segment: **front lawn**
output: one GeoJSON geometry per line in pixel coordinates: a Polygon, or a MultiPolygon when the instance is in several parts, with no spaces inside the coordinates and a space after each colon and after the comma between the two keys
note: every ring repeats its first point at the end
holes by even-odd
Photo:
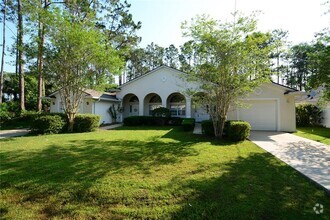
{"type": "Polygon", "coordinates": [[[116,130],[77,134],[66,134],[6,139],[0,141],[1,183],[0,206],[0,219],[163,219],[296,219],[329,218],[330,197],[322,190],[295,171],[249,141],[235,143],[226,141],[219,142],[200,136],[182,132],[179,128],[161,127],[157,128],[137,127],[127,128],[123,127],[116,130]],[[325,206],[323,215],[316,215],[312,208],[317,202],[325,206]]]}
{"type": "Polygon", "coordinates": [[[330,128],[316,127],[298,127],[296,133],[294,133],[295,135],[310,139],[316,141],[329,145],[330,145],[330,128]]]}

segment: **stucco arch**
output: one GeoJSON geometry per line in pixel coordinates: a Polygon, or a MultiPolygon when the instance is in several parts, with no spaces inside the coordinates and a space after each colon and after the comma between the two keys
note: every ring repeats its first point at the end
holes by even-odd
{"type": "Polygon", "coordinates": [[[125,118],[131,116],[138,116],[139,114],[139,105],[140,101],[137,95],[133,94],[134,93],[129,93],[124,96],[122,100],[123,104],[123,117],[125,118]]]}
{"type": "Polygon", "coordinates": [[[156,93],[150,93],[146,95],[144,99],[144,115],[151,115],[151,111],[154,109],[162,106],[162,100],[161,96],[156,93]]]}
{"type": "Polygon", "coordinates": [[[167,102],[167,108],[169,108],[171,112],[171,116],[176,117],[186,117],[186,97],[182,94],[178,92],[174,92],[176,93],[171,93],[167,98],[166,104],[167,102]]]}

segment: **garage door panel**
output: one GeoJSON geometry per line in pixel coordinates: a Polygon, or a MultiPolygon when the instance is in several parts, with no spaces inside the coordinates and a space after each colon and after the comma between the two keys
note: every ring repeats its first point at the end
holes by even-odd
{"type": "Polygon", "coordinates": [[[276,131],[277,129],[276,104],[276,100],[250,100],[252,101],[248,101],[244,102],[249,106],[247,108],[243,108],[239,109],[239,119],[242,120],[249,122],[251,125],[252,130],[263,130],[276,131]]]}

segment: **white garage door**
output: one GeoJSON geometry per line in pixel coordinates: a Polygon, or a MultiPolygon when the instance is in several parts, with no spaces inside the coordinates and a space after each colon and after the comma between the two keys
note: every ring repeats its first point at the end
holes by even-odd
{"type": "Polygon", "coordinates": [[[276,100],[251,100],[246,102],[249,106],[246,108],[241,108],[239,111],[239,119],[242,120],[249,122],[251,124],[252,130],[257,130],[276,131],[277,129],[277,116],[276,100]]]}

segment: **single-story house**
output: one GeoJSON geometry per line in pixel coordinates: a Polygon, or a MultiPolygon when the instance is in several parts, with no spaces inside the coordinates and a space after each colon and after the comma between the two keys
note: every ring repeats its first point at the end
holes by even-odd
{"type": "MultiPolygon", "coordinates": [[[[90,89],[83,89],[83,98],[79,106],[78,113],[89,114],[97,114],[101,116],[100,124],[111,123],[114,121],[113,120],[108,111],[110,106],[114,105],[117,109],[121,102],[113,93],[101,92],[90,89]]],[[[50,112],[64,112],[63,108],[63,104],[60,97],[59,91],[56,91],[48,96],[51,102],[50,107],[50,112]]],[[[121,115],[119,114],[116,120],[121,122],[121,115]]]]}
{"type": "MultiPolygon", "coordinates": [[[[160,106],[169,108],[172,116],[187,118],[195,118],[197,122],[209,119],[207,107],[198,105],[194,100],[194,97],[186,93],[187,89],[198,89],[197,83],[186,81],[184,72],[165,66],[161,66],[144,74],[139,77],[120,85],[116,92],[116,96],[107,96],[103,100],[101,94],[94,95],[86,90],[86,94],[80,112],[101,114],[102,120],[106,123],[111,123],[110,115],[105,115],[108,109],[113,103],[120,104],[120,116],[117,121],[123,120],[123,118],[131,116],[146,116],[151,115],[152,110],[160,106]],[[89,107],[86,102],[90,103],[89,107]]],[[[292,132],[296,130],[295,109],[295,97],[302,95],[302,92],[296,90],[276,83],[265,83],[250,94],[243,101],[247,107],[232,108],[228,115],[228,120],[244,120],[249,122],[254,130],[283,131],[292,132]]],[[[59,97],[53,99],[51,111],[56,112],[61,110],[59,97]]]]}
{"type": "MultiPolygon", "coordinates": [[[[318,89],[312,90],[308,93],[307,94],[300,97],[297,97],[296,102],[296,104],[312,104],[318,106],[319,106],[319,99],[322,93],[323,87],[319,87],[318,89]]],[[[321,105],[322,113],[322,118],[323,118],[321,122],[322,125],[328,128],[330,128],[330,103],[325,103],[322,107],[321,105]]]]}

